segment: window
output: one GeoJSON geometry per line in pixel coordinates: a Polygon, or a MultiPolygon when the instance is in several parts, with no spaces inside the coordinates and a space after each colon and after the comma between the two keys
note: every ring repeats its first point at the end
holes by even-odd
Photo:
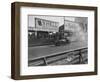
{"type": "Polygon", "coordinates": [[[38,20],[38,25],[42,26],[41,20],[38,20]]]}

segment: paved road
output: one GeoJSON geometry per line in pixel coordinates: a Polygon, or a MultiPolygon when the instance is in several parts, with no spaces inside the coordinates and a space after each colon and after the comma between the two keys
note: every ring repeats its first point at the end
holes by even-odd
{"type": "Polygon", "coordinates": [[[52,55],[58,53],[60,53],[66,51],[80,48],[87,47],[87,42],[72,42],[72,43],[64,45],[58,46],[51,45],[49,46],[40,46],[32,47],[28,47],[28,59],[31,60],[35,58],[43,56],[52,55]]]}

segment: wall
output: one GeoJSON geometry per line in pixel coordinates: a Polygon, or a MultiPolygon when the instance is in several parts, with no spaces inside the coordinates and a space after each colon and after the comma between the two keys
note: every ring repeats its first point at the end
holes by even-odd
{"type": "MultiPolygon", "coordinates": [[[[17,82],[14,80],[10,79],[10,73],[11,67],[10,69],[11,63],[10,59],[11,57],[11,2],[14,1],[16,0],[14,0],[1,0],[0,3],[0,11],[1,9],[0,16],[0,82],[17,82]]],[[[50,3],[61,4],[76,5],[83,5],[94,6],[98,6],[99,10],[98,22],[100,22],[100,0],[17,0],[15,1],[26,1],[42,3],[50,3]]],[[[100,82],[100,70],[99,71],[99,75],[95,76],[96,75],[92,76],[87,76],[71,77],[56,78],[48,79],[43,79],[33,80],[29,80],[28,82],[52,82],[53,81],[64,82],[68,81],[66,82],[87,82],[85,81],[89,82],[91,81],[96,82],[100,82]]],[[[100,29],[98,28],[98,32],[100,36],[100,29]]],[[[26,82],[28,81],[27,80],[23,80],[22,82],[26,82]]],[[[98,43],[100,40],[100,38],[98,38],[98,43]]],[[[98,58],[99,60],[100,56],[99,54],[98,58]]],[[[99,70],[100,68],[100,63],[98,67],[99,67],[99,70]]],[[[100,60],[98,61],[99,63],[100,61],[100,60]]],[[[99,43],[98,45],[100,45],[99,43]]],[[[100,50],[99,53],[100,54],[100,50]]],[[[18,81],[20,82],[22,81],[18,81]]],[[[99,27],[100,25],[98,26],[99,27]]],[[[99,47],[98,48],[99,50],[99,47]]]]}

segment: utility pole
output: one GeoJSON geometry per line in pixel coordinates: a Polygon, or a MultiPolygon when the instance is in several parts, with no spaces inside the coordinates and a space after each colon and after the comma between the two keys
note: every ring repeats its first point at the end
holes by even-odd
{"type": "Polygon", "coordinates": [[[64,25],[63,34],[63,38],[66,38],[64,37],[65,27],[65,15],[64,17],[64,25]]]}

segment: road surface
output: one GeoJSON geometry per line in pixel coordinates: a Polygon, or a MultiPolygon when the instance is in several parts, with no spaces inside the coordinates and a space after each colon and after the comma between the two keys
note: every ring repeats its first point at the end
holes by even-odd
{"type": "Polygon", "coordinates": [[[51,55],[63,52],[70,50],[82,48],[87,47],[87,42],[74,42],[64,45],[58,46],[52,45],[40,46],[32,47],[28,47],[28,60],[34,60],[32,59],[40,57],[44,56],[51,55]]]}

